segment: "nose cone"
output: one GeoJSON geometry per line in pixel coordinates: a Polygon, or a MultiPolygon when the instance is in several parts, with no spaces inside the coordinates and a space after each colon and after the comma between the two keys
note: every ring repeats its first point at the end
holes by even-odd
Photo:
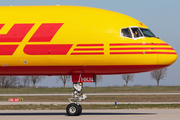
{"type": "Polygon", "coordinates": [[[171,46],[166,43],[160,43],[158,46],[158,65],[159,69],[162,68],[166,67],[172,64],[176,61],[177,57],[177,53],[176,52],[171,46]]]}

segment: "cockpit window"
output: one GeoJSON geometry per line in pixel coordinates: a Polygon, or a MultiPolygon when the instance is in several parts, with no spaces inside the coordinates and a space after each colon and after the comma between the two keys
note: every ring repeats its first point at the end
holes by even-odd
{"type": "Polygon", "coordinates": [[[132,36],[129,28],[124,28],[122,29],[121,30],[121,36],[124,37],[132,38],[132,36]]]}
{"type": "Polygon", "coordinates": [[[149,29],[141,28],[140,29],[146,38],[147,37],[155,37],[155,36],[149,29]]]}
{"type": "Polygon", "coordinates": [[[134,38],[142,37],[143,36],[139,29],[137,28],[131,28],[133,33],[134,38]]]}
{"type": "Polygon", "coordinates": [[[124,37],[136,39],[142,37],[156,37],[149,29],[145,28],[141,28],[133,26],[133,27],[122,28],[121,31],[121,36],[124,37]]]}

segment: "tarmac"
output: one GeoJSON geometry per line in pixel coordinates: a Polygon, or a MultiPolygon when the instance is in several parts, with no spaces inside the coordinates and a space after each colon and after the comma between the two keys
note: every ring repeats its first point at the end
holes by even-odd
{"type": "MultiPolygon", "coordinates": [[[[97,95],[95,96],[104,95],[180,95],[180,93],[83,93],[86,95],[97,95]]],[[[64,94],[0,94],[0,96],[70,96],[73,94],[66,94],[62,93],[64,94]]]]}
{"type": "MultiPolygon", "coordinates": [[[[36,105],[42,104],[47,105],[53,104],[54,105],[67,105],[71,102],[0,102],[0,105],[27,105],[31,104],[36,105]]],[[[180,102],[117,102],[117,104],[180,104],[180,102]]],[[[115,102],[77,102],[80,104],[115,104],[115,102]]]]}
{"type": "Polygon", "coordinates": [[[0,113],[0,120],[73,120],[91,120],[95,119],[100,120],[179,120],[180,118],[180,109],[133,109],[135,110],[129,109],[125,109],[117,110],[119,109],[115,110],[83,110],[82,114],[79,116],[67,116],[65,110],[1,110],[0,113]]]}

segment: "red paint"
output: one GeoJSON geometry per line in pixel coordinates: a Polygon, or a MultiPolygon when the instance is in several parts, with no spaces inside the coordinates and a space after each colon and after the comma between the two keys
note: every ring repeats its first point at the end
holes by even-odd
{"type": "Polygon", "coordinates": [[[104,52],[88,52],[86,53],[71,53],[71,55],[104,55],[104,52]]]}
{"type": "Polygon", "coordinates": [[[77,46],[104,46],[104,44],[77,44],[77,46]]]}
{"type": "Polygon", "coordinates": [[[30,42],[50,42],[51,40],[57,32],[61,27],[63,24],[64,23],[45,23],[41,24],[41,25],[34,34],[29,41],[30,42]]]}
{"type": "Polygon", "coordinates": [[[110,65],[102,66],[6,66],[0,67],[0,75],[38,75],[80,75],[78,74],[88,75],[92,74],[99,75],[104,75],[117,74],[134,73],[145,72],[163,68],[169,66],[169,65],[131,65],[110,65]]]}
{"type": "Polygon", "coordinates": [[[0,30],[4,25],[6,24],[0,24],[0,30]]]}
{"type": "Polygon", "coordinates": [[[75,48],[74,51],[93,51],[104,50],[104,48],[75,48]]]}
{"type": "Polygon", "coordinates": [[[13,55],[13,54],[17,48],[19,46],[17,45],[0,45],[0,55],[13,55]]]}
{"type": "Polygon", "coordinates": [[[72,82],[94,82],[93,77],[93,75],[72,75],[72,82]]]}
{"type": "Polygon", "coordinates": [[[0,42],[21,42],[29,31],[33,26],[35,24],[14,24],[10,30],[9,30],[7,34],[0,34],[0,42]]]}
{"type": "MultiPolygon", "coordinates": [[[[121,54],[125,55],[132,54],[143,54],[143,52],[110,52],[110,54],[121,54]]],[[[157,52],[156,53],[157,55],[157,52]]]]}
{"type": "Polygon", "coordinates": [[[158,52],[144,52],[146,53],[140,52],[110,52],[110,54],[121,54],[125,55],[134,54],[176,54],[176,52],[160,52],[156,51],[158,52]]]}
{"type": "Polygon", "coordinates": [[[175,52],[158,52],[158,54],[178,54],[175,52]]]}
{"type": "Polygon", "coordinates": [[[26,45],[24,49],[24,53],[25,53],[29,55],[66,55],[72,46],[72,44],[51,44],[47,45],[47,44],[45,45],[26,45]]]}
{"type": "Polygon", "coordinates": [[[140,43],[112,43],[114,44],[110,44],[110,46],[127,46],[140,45],[167,45],[170,46],[166,43],[144,43],[146,44],[140,43]]]}
{"type": "Polygon", "coordinates": [[[161,43],[158,45],[162,45],[169,46],[167,43],[161,43]]]}
{"type": "Polygon", "coordinates": [[[8,101],[11,102],[21,102],[23,100],[19,98],[9,98],[8,101]]]}
{"type": "Polygon", "coordinates": [[[110,50],[175,50],[172,48],[156,48],[158,47],[154,48],[149,48],[151,47],[147,48],[110,48],[110,50]]]}
{"type": "Polygon", "coordinates": [[[156,49],[161,50],[175,50],[172,48],[163,48],[159,47],[156,49]]]}
{"type": "Polygon", "coordinates": [[[142,23],[140,23],[141,26],[146,26],[142,23]]]}

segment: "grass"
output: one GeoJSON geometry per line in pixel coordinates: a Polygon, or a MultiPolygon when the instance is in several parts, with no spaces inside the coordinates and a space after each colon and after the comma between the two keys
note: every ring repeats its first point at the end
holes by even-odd
{"type": "MultiPolygon", "coordinates": [[[[0,110],[65,110],[67,105],[56,105],[50,104],[52,105],[45,105],[39,104],[41,105],[35,105],[29,104],[31,105],[0,105],[0,110]]],[[[178,109],[180,108],[180,104],[152,104],[148,105],[150,104],[120,104],[122,105],[118,105],[117,109],[178,109]]],[[[95,104],[97,105],[94,104],[90,104],[92,105],[82,105],[83,110],[88,109],[115,109],[115,106],[113,105],[103,105],[97,104],[99,105],[95,104]]]]}
{"type": "MultiPolygon", "coordinates": [[[[170,93],[176,92],[180,92],[180,86],[158,86],[160,87],[152,86],[142,86],[138,87],[140,86],[136,87],[84,87],[83,89],[83,93],[161,93],[172,92],[170,93]]],[[[1,87],[0,92],[0,94],[47,94],[64,93],[70,93],[72,92],[72,88],[34,88],[36,89],[30,88],[10,88],[2,89],[1,87]]]]}
{"type": "MultiPolygon", "coordinates": [[[[99,96],[91,96],[89,95],[85,101],[86,102],[118,102],[149,102],[147,101],[156,102],[180,102],[180,95],[134,95],[119,95],[105,96],[107,95],[99,96]]],[[[1,96],[0,98],[0,102],[8,102],[6,101],[10,98],[23,98],[23,101],[26,102],[68,102],[68,98],[72,96],[22,96],[1,96]]]]}

